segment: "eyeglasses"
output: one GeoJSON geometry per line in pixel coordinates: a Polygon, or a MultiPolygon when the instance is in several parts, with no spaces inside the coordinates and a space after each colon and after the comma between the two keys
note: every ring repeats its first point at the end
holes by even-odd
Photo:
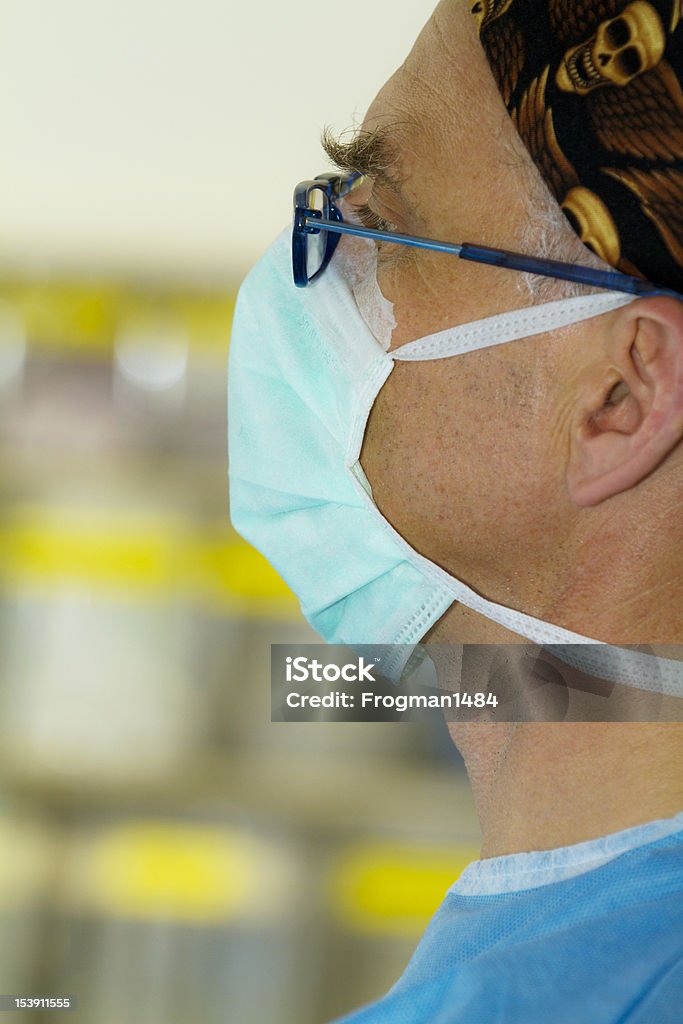
{"type": "Polygon", "coordinates": [[[298,183],[294,193],[294,219],[292,241],[292,258],[294,285],[304,287],[320,279],[330,262],[342,234],[347,234],[457,255],[462,259],[552,278],[558,278],[595,287],[646,296],[665,295],[683,299],[677,291],[657,286],[651,282],[614,271],[603,271],[575,264],[537,258],[513,252],[466,243],[450,243],[421,237],[366,228],[355,224],[344,224],[337,202],[361,184],[364,179],[360,172],[320,174],[314,180],[298,183]]]}

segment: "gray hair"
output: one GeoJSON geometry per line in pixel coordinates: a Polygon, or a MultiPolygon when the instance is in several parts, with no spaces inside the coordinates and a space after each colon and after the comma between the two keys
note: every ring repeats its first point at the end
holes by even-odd
{"type": "MultiPolygon", "coordinates": [[[[521,173],[526,201],[526,214],[518,245],[520,252],[541,258],[580,264],[597,269],[608,270],[613,269],[581,241],[530,158],[519,162],[518,169],[521,173]]],[[[534,304],[588,294],[596,289],[573,282],[526,273],[517,275],[517,286],[534,304]]]]}

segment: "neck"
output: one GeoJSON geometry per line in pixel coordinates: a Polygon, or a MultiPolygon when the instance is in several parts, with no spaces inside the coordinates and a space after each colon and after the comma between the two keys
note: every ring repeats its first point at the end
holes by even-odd
{"type": "Polygon", "coordinates": [[[679,538],[672,525],[678,513],[669,501],[657,500],[656,495],[650,503],[651,511],[647,517],[614,516],[610,518],[603,513],[587,523],[575,539],[570,565],[561,577],[557,578],[539,617],[607,643],[624,644],[632,643],[667,644],[683,643],[683,561],[679,538]]]}
{"type": "Polygon", "coordinates": [[[605,723],[471,723],[452,726],[453,735],[465,759],[483,833],[482,858],[527,851],[551,849],[590,840],[652,820],[670,817],[683,809],[683,724],[605,723]]]}

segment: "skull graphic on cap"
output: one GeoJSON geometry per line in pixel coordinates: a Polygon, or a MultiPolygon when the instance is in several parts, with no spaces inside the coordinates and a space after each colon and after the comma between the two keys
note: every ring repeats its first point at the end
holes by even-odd
{"type": "Polygon", "coordinates": [[[556,76],[557,86],[564,91],[584,95],[600,87],[626,85],[639,75],[655,67],[662,57],[665,47],[665,33],[658,13],[647,0],[634,0],[616,17],[603,21],[588,40],[566,51],[556,76]]]}
{"type": "Polygon", "coordinates": [[[478,31],[494,20],[498,18],[508,10],[514,0],[472,0],[470,9],[475,21],[478,31]]]}

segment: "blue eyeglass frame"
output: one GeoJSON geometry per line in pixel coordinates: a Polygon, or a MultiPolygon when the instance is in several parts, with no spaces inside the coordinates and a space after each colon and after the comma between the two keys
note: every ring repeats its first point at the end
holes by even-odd
{"type": "Polygon", "coordinates": [[[342,234],[347,234],[457,255],[462,259],[541,276],[571,281],[589,286],[644,296],[666,295],[683,301],[683,295],[672,289],[661,287],[649,281],[612,271],[605,271],[560,261],[537,258],[518,253],[467,243],[450,243],[427,238],[366,228],[362,226],[345,224],[336,203],[363,182],[363,176],[358,172],[332,172],[318,175],[315,179],[299,183],[294,190],[294,215],[292,241],[292,261],[294,284],[298,287],[306,287],[319,279],[329,264],[342,234]],[[327,233],[325,252],[320,268],[309,278],[307,268],[307,237],[318,233],[324,229],[327,233]],[[310,195],[313,190],[322,191],[326,197],[329,217],[323,217],[322,212],[310,207],[310,195]]]}

